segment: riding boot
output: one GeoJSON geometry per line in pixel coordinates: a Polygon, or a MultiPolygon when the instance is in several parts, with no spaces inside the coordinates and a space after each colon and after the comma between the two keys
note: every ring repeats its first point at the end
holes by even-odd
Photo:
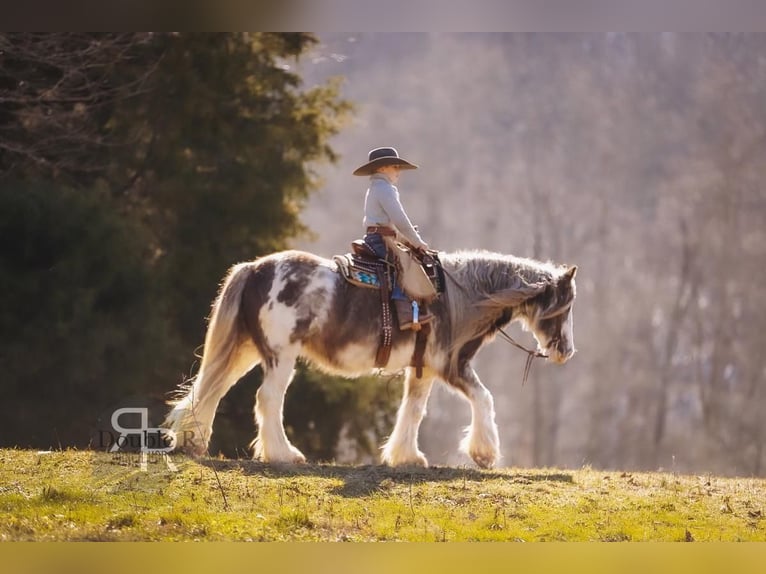
{"type": "Polygon", "coordinates": [[[413,320],[414,311],[411,300],[396,298],[394,301],[398,323],[400,330],[418,330],[422,325],[432,321],[434,317],[427,309],[425,305],[419,305],[418,321],[416,325],[413,320]]]}
{"type": "Polygon", "coordinates": [[[434,315],[430,312],[428,304],[424,302],[420,304],[419,309],[419,321],[423,324],[431,322],[434,318],[434,315]]]}

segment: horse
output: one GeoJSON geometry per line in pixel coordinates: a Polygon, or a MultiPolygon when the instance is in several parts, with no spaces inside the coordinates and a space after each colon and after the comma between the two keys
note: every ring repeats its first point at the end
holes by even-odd
{"type": "MultiPolygon", "coordinates": [[[[233,265],[223,280],[210,312],[200,367],[195,377],[180,388],[163,425],[175,432],[176,448],[198,455],[206,453],[218,402],[242,376],[260,364],[265,374],[256,394],[255,415],[258,431],[252,444],[254,458],[270,463],[303,463],[307,459],[287,438],[282,421],[284,397],[293,376],[298,357],[327,372],[351,378],[383,370],[374,367],[381,326],[380,297],[376,291],[351,285],[342,277],[335,262],[304,251],[288,250],[233,265]]],[[[476,373],[471,363],[478,351],[509,323],[517,321],[536,338],[537,350],[554,363],[563,364],[575,354],[573,335],[573,304],[576,296],[575,267],[485,251],[465,251],[438,254],[447,279],[445,292],[430,304],[432,331],[427,341],[420,378],[410,366],[416,339],[414,331],[394,328],[392,347],[386,371],[405,373],[404,390],[393,430],[382,448],[381,463],[392,466],[409,465],[428,466],[428,461],[418,447],[418,431],[433,384],[438,378],[469,401],[473,417],[460,446],[480,468],[490,468],[498,462],[500,450],[493,398],[476,373]]]]}

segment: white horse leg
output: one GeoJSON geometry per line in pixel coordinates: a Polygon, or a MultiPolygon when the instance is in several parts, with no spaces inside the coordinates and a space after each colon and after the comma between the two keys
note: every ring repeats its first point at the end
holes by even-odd
{"type": "Polygon", "coordinates": [[[482,468],[490,468],[495,465],[500,455],[498,430],[496,424],[493,398],[489,390],[482,384],[474,370],[467,366],[458,380],[449,382],[455,387],[462,392],[470,403],[472,414],[472,421],[460,446],[461,450],[466,453],[482,468]]]}
{"type": "Polygon", "coordinates": [[[411,464],[427,467],[428,463],[426,458],[417,445],[419,427],[426,412],[426,404],[431,391],[434,380],[433,376],[426,376],[421,379],[416,379],[413,368],[408,368],[404,384],[404,392],[402,401],[398,411],[395,425],[391,435],[383,447],[382,462],[392,466],[411,464]]]}
{"type": "Polygon", "coordinates": [[[256,394],[255,416],[258,427],[258,434],[252,445],[254,449],[254,458],[271,463],[302,463],[306,460],[304,455],[290,443],[285,433],[283,423],[283,416],[284,396],[295,372],[294,367],[297,354],[293,352],[289,353],[283,352],[278,356],[275,367],[264,369],[264,379],[256,394]]]}

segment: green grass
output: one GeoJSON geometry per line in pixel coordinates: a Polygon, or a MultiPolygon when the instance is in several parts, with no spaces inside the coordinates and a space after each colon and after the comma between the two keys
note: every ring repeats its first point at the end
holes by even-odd
{"type": "Polygon", "coordinates": [[[179,472],[169,472],[162,461],[151,462],[147,472],[105,453],[74,451],[42,453],[20,450],[0,450],[0,540],[177,540],[436,541],[766,541],[766,480],[652,473],[623,473],[591,470],[507,469],[484,471],[465,468],[397,469],[375,466],[310,465],[280,468],[250,461],[196,460],[173,456],[179,472]]]}

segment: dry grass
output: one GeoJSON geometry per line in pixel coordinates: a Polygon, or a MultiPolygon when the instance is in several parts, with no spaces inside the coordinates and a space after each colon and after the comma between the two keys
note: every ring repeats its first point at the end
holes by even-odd
{"type": "Polygon", "coordinates": [[[374,541],[385,540],[422,541],[766,541],[766,480],[652,473],[622,473],[591,470],[511,469],[484,471],[465,468],[399,469],[375,466],[310,465],[280,468],[249,461],[197,460],[174,457],[179,472],[169,472],[161,461],[151,463],[147,472],[105,453],[70,451],[43,453],[19,450],[0,450],[0,540],[269,540],[374,541]]]}

